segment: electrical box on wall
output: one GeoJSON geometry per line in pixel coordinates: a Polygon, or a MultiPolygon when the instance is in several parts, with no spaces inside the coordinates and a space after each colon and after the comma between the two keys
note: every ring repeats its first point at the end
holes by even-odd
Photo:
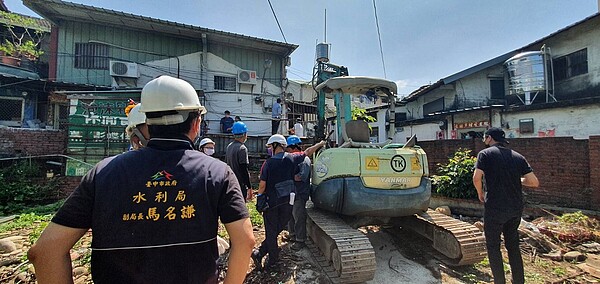
{"type": "Polygon", "coordinates": [[[530,118],[526,119],[520,119],[519,122],[520,133],[533,133],[534,131],[534,123],[533,118],[530,118]]]}

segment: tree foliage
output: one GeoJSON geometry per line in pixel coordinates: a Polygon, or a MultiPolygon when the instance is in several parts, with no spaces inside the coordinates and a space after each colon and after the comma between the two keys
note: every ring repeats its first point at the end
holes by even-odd
{"type": "Polygon", "coordinates": [[[352,120],[362,120],[366,122],[374,122],[377,120],[372,116],[371,116],[367,113],[366,109],[360,108],[356,106],[353,106],[352,109],[351,113],[352,117],[352,120]]]}
{"type": "Polygon", "coordinates": [[[443,196],[454,198],[469,199],[479,199],[475,188],[472,182],[472,178],[476,157],[471,156],[471,150],[465,149],[458,149],[450,159],[447,164],[438,164],[438,175],[433,176],[433,184],[437,193],[443,196]]]}
{"type": "Polygon", "coordinates": [[[43,53],[40,46],[45,34],[44,31],[45,28],[39,23],[37,19],[9,12],[0,11],[0,16],[3,20],[3,23],[10,35],[10,40],[6,38],[5,42],[0,45],[0,50],[9,55],[27,58],[31,60],[35,60],[40,57],[43,53]]]}

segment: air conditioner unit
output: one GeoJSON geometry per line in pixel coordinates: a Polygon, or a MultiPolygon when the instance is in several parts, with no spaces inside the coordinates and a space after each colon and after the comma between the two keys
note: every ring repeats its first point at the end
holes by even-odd
{"type": "Polygon", "coordinates": [[[238,83],[243,84],[253,84],[253,85],[257,83],[256,71],[244,70],[239,70],[238,73],[238,83]]]}
{"type": "Polygon", "coordinates": [[[137,63],[118,61],[110,61],[110,75],[116,77],[118,77],[139,78],[138,64],[137,63]]]}

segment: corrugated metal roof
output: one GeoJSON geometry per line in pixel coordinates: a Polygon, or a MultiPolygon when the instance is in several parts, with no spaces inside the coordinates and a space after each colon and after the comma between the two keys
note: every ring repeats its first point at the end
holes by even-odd
{"type": "Polygon", "coordinates": [[[442,85],[449,84],[456,81],[497,64],[504,62],[513,56],[521,52],[528,51],[533,47],[537,45],[543,44],[544,41],[565,31],[596,18],[600,17],[600,12],[595,14],[575,23],[561,29],[518,49],[509,52],[459,72],[439,80],[439,81],[432,85],[421,87],[402,100],[407,102],[412,101],[434,89],[442,85]]]}
{"type": "Polygon", "coordinates": [[[53,23],[56,24],[62,20],[69,21],[87,22],[95,24],[153,32],[157,32],[175,36],[201,39],[202,34],[206,34],[209,41],[225,44],[232,46],[239,46],[258,50],[271,52],[285,56],[289,56],[299,45],[285,43],[238,34],[179,23],[117,11],[85,5],[57,0],[23,0],[23,4],[53,23]]]}
{"type": "Polygon", "coordinates": [[[443,84],[443,83],[442,79],[436,82],[436,83],[428,85],[421,86],[420,88],[412,92],[407,96],[401,100],[401,103],[405,103],[416,100],[417,98],[433,89],[434,89],[443,84]]]}
{"type": "MultiPolygon", "coordinates": [[[[106,90],[110,90],[110,87],[103,86],[99,86],[88,84],[83,84],[73,83],[58,81],[53,81],[45,79],[39,79],[39,75],[37,78],[35,76],[31,77],[26,77],[12,74],[4,73],[0,73],[0,79],[3,83],[2,87],[5,87],[9,85],[27,84],[27,88],[37,88],[44,91],[49,91],[54,90],[58,88],[63,89],[68,89],[72,91],[87,91],[106,90]]],[[[32,73],[36,75],[38,74],[32,73]]]]}

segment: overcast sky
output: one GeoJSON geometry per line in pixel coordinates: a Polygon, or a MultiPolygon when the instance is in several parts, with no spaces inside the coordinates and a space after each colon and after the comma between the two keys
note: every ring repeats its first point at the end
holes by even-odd
{"type": "MultiPolygon", "coordinates": [[[[519,48],[598,12],[598,0],[505,0],[501,1],[467,0],[375,0],[379,24],[387,79],[398,82],[399,94],[407,94],[423,85],[428,84],[505,53],[519,48]]],[[[385,77],[378,40],[373,0],[270,0],[288,43],[300,45],[292,55],[292,64],[289,69],[288,78],[310,80],[315,60],[315,43],[324,41],[325,9],[327,13],[327,42],[331,44],[331,63],[348,66],[350,75],[385,77]]],[[[173,1],[141,0],[72,0],[78,3],[166,20],[284,42],[267,0],[177,0],[173,1]]],[[[18,0],[5,0],[6,6],[13,12],[37,16],[18,0]]]]}

